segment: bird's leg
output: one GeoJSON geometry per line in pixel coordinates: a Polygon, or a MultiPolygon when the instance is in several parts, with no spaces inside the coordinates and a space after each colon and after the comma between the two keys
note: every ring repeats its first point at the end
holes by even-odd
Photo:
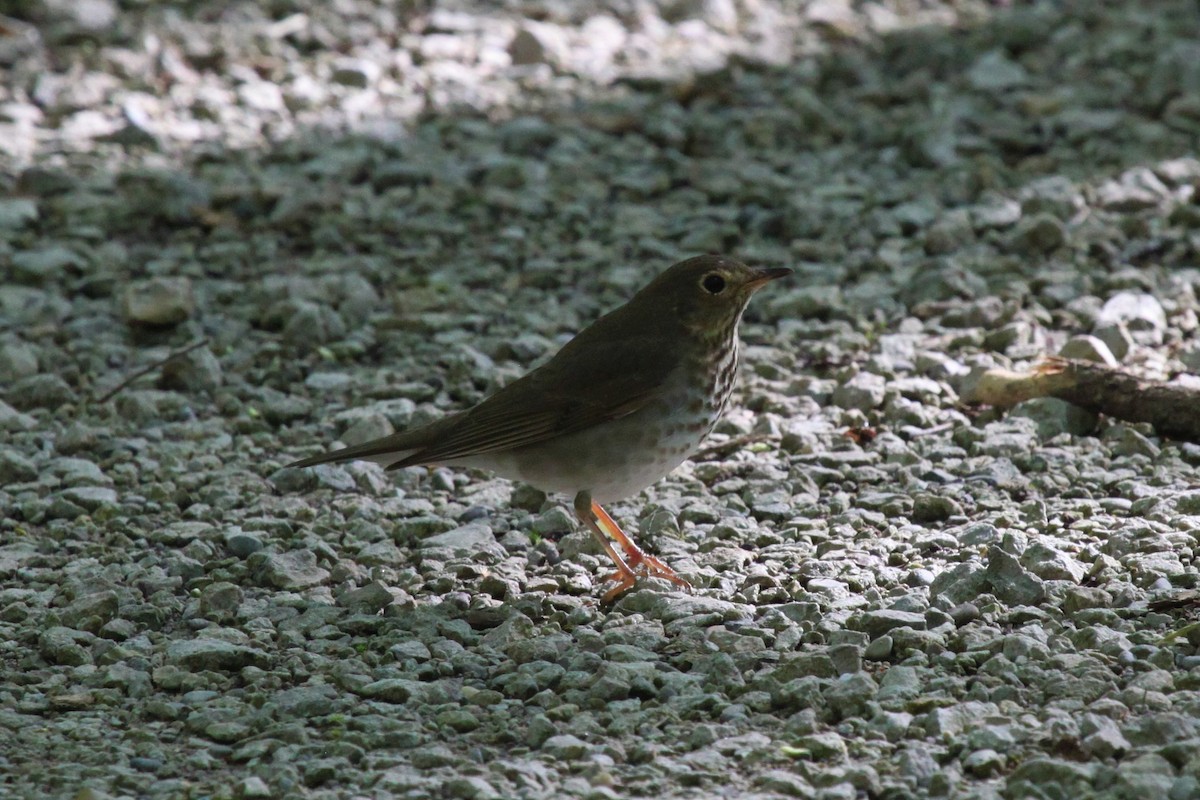
{"type": "MultiPolygon", "coordinates": [[[[574,507],[577,516],[591,531],[601,546],[613,561],[617,568],[616,572],[606,577],[606,581],[617,581],[617,586],[605,593],[602,598],[604,603],[609,603],[636,584],[636,574],[627,564],[598,523],[599,519],[593,510],[601,508],[592,502],[589,491],[581,491],[575,496],[574,507]]],[[[601,514],[607,515],[600,509],[601,514]]]]}
{"type": "Polygon", "coordinates": [[[606,511],[598,503],[592,502],[591,509],[598,521],[599,526],[618,542],[625,554],[626,563],[629,567],[642,573],[664,578],[678,585],[690,588],[690,584],[684,579],[678,576],[673,569],[657,558],[646,553],[628,537],[606,511]]]}
{"type": "Polygon", "coordinates": [[[618,567],[617,571],[605,579],[618,582],[618,586],[606,593],[604,599],[609,601],[633,586],[636,574],[646,575],[663,578],[683,587],[690,587],[689,583],[678,575],[665,563],[641,550],[621,529],[606,511],[597,503],[591,500],[590,494],[582,492],[575,498],[575,509],[577,514],[591,529],[618,567]],[[610,538],[618,543],[624,552],[623,559],[612,546],[610,538]]]}

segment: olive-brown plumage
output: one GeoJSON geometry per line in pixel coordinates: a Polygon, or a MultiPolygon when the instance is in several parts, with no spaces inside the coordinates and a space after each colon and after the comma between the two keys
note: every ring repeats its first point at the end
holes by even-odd
{"type": "Polygon", "coordinates": [[[751,295],[766,282],[790,273],[787,269],[754,269],[727,257],[709,255],[688,259],[669,268],[622,306],[597,320],[564,346],[550,361],[501,389],[472,408],[421,427],[293,463],[294,468],[357,459],[376,461],[390,468],[429,464],[477,467],[551,491],[574,494],[576,514],[592,529],[617,565],[618,586],[605,595],[609,600],[634,584],[635,570],[683,582],[665,565],[640,551],[598,505],[629,496],[657,481],[693,453],[728,405],[738,360],[738,324],[751,295]],[[622,559],[605,535],[605,528],[626,553],[622,559]]]}

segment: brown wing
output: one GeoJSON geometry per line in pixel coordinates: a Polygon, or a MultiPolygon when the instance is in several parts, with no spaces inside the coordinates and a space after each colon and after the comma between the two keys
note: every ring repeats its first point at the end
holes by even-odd
{"type": "Polygon", "coordinates": [[[388,468],[450,461],[496,451],[514,449],[581,430],[628,415],[655,399],[680,359],[657,341],[640,338],[627,338],[608,343],[583,335],[572,341],[549,362],[494,394],[471,410],[438,424],[448,423],[428,445],[401,457],[388,468]]]}

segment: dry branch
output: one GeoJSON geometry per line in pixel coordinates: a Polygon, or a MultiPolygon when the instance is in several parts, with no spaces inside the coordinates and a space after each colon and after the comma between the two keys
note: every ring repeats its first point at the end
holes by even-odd
{"type": "Polygon", "coordinates": [[[1050,357],[1026,373],[997,369],[987,370],[964,392],[962,400],[1006,408],[1036,397],[1054,397],[1090,411],[1130,422],[1150,422],[1160,435],[1187,441],[1200,441],[1200,390],[1178,384],[1141,379],[1125,371],[1090,362],[1050,357]]]}
{"type": "Polygon", "coordinates": [[[114,387],[95,399],[95,403],[104,403],[139,379],[162,367],[168,363],[208,344],[210,339],[205,337],[190,344],[181,349],[172,352],[165,357],[133,373],[114,387]]]}

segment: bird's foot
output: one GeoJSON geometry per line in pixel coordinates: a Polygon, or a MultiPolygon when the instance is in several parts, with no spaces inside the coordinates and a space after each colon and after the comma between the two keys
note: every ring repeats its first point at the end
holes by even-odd
{"type": "Polygon", "coordinates": [[[606,605],[612,604],[622,595],[636,586],[637,579],[637,575],[631,571],[623,573],[619,570],[603,578],[603,582],[615,581],[616,585],[605,592],[602,596],[602,602],[606,605]]]}
{"type": "Polygon", "coordinates": [[[639,550],[635,555],[619,562],[622,568],[604,577],[603,582],[617,582],[616,586],[605,592],[602,598],[604,603],[613,603],[620,595],[635,587],[638,576],[661,578],[669,581],[683,588],[691,588],[691,584],[660,560],[639,550]]]}
{"type": "Polygon", "coordinates": [[[575,499],[575,513],[594,535],[617,569],[612,575],[605,576],[604,583],[616,581],[617,585],[602,595],[603,602],[610,603],[637,585],[637,577],[663,578],[680,587],[690,588],[691,584],[678,576],[675,571],[658,559],[643,552],[598,503],[594,503],[588,492],[579,492],[575,499]],[[613,545],[615,541],[624,553],[624,558],[613,545]]]}
{"type": "Polygon", "coordinates": [[[609,604],[626,591],[634,587],[638,576],[662,578],[684,588],[690,588],[690,584],[660,559],[647,554],[630,539],[600,505],[585,498],[590,502],[584,503],[578,498],[577,503],[591,513],[580,513],[580,517],[586,522],[617,567],[616,571],[605,577],[604,582],[614,581],[618,584],[603,595],[603,601],[609,604]],[[616,542],[624,553],[624,558],[613,546],[610,539],[616,542]]]}
{"type": "MultiPolygon", "coordinates": [[[[691,584],[685,579],[681,577],[670,567],[659,559],[643,552],[635,547],[632,553],[629,549],[625,550],[624,562],[632,574],[648,577],[662,578],[684,588],[691,588],[691,584]]],[[[619,571],[607,576],[606,580],[619,580],[623,574],[619,571]]]]}

